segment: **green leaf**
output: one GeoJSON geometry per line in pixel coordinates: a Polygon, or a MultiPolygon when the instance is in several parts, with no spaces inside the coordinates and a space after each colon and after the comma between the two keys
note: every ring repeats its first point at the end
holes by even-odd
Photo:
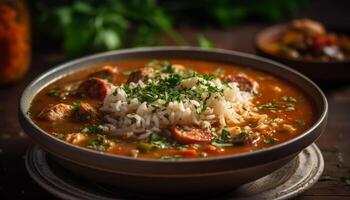
{"type": "Polygon", "coordinates": [[[73,7],[74,11],[80,13],[85,14],[89,14],[94,12],[94,10],[91,6],[91,5],[84,1],[76,1],[73,5],[73,7]]]}
{"type": "Polygon", "coordinates": [[[121,46],[120,36],[116,31],[110,30],[106,29],[108,30],[104,30],[100,33],[104,39],[104,43],[108,50],[111,50],[116,49],[121,46]]]}
{"type": "Polygon", "coordinates": [[[206,37],[205,36],[204,34],[198,34],[197,36],[197,40],[199,44],[200,47],[210,49],[210,48],[214,48],[214,44],[206,37]]]}

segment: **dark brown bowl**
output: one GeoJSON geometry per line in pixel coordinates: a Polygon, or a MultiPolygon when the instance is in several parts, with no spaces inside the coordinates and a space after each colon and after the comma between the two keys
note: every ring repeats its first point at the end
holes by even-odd
{"type": "MultiPolygon", "coordinates": [[[[263,31],[258,32],[255,38],[255,47],[258,54],[262,56],[267,58],[272,59],[295,69],[316,81],[322,82],[339,81],[350,82],[350,60],[338,61],[323,61],[315,60],[295,59],[291,59],[283,57],[273,54],[269,52],[264,48],[266,43],[267,44],[277,40],[289,27],[289,24],[281,24],[272,26],[262,30],[263,31]]],[[[339,29],[335,28],[335,32],[344,33],[342,29],[338,30],[339,29]]]]}
{"type": "Polygon", "coordinates": [[[252,55],[218,49],[212,50],[206,50],[188,47],[164,47],[162,48],[146,48],[132,49],[110,52],[94,55],[72,61],[58,66],[36,78],[23,92],[19,105],[19,119],[24,131],[46,151],[65,167],[75,173],[93,180],[113,185],[122,188],[143,192],[175,194],[187,193],[220,191],[227,190],[262,177],[281,167],[296,156],[300,151],[311,144],[318,138],[325,128],[328,109],[327,101],[321,90],[311,81],[299,73],[275,62],[252,55]],[[38,92],[46,86],[61,77],[100,63],[106,63],[130,58],[183,58],[209,60],[220,62],[225,62],[259,69],[278,76],[298,86],[308,93],[316,108],[315,118],[316,120],[312,127],[298,136],[284,143],[252,152],[212,158],[171,161],[161,160],[138,159],[102,153],[84,148],[78,147],[62,141],[46,133],[36,125],[32,121],[27,114],[31,101],[38,92]]]}

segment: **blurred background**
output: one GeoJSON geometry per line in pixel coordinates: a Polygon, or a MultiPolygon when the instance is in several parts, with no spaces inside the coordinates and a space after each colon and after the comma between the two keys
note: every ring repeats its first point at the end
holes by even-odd
{"type": "MultiPolygon", "coordinates": [[[[59,1],[49,0],[0,0],[0,50],[0,63],[4,63],[0,68],[0,83],[7,83],[22,78],[29,67],[31,58],[42,53],[53,53],[59,57],[57,62],[93,53],[124,48],[169,45],[199,46],[205,48],[222,48],[253,53],[254,37],[255,33],[263,27],[273,24],[287,22],[299,18],[310,18],[321,22],[328,26],[334,27],[349,28],[350,20],[348,13],[350,6],[350,2],[345,0],[339,0],[334,3],[328,0],[251,0],[247,1],[235,0],[195,0],[191,1],[185,0],[131,0],[127,1],[117,0],[77,0],[71,1],[63,0],[59,1]]],[[[49,59],[53,55],[48,55],[43,59],[49,59]]]]}
{"type": "Polygon", "coordinates": [[[60,61],[98,52],[135,47],[170,45],[199,46],[205,48],[222,48],[253,53],[254,35],[259,29],[270,24],[288,22],[296,18],[310,18],[321,22],[328,26],[346,28],[350,23],[348,12],[350,8],[350,2],[345,0],[338,0],[336,4],[326,0],[251,0],[247,1],[235,0],[195,0],[191,1],[185,0],[131,0],[127,1],[117,0],[77,0],[73,1],[23,0],[0,0],[0,50],[0,63],[5,63],[0,68],[0,83],[12,82],[23,77],[29,66],[32,55],[51,52],[60,55],[60,61]]]}

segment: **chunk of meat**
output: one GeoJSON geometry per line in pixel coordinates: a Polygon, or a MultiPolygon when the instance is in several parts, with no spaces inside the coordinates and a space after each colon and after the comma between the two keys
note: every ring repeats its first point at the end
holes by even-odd
{"type": "Polygon", "coordinates": [[[144,81],[153,76],[154,74],[154,70],[151,68],[143,68],[143,69],[135,71],[134,71],[130,74],[128,78],[127,83],[131,83],[132,82],[136,83],[140,80],[144,81]]]}
{"type": "Polygon", "coordinates": [[[82,145],[89,140],[89,137],[85,134],[77,132],[78,133],[71,133],[66,136],[65,140],[70,143],[76,145],[82,145]]]}
{"type": "Polygon", "coordinates": [[[79,121],[82,122],[94,122],[98,121],[99,117],[99,114],[95,108],[93,107],[88,103],[80,103],[80,104],[74,112],[74,118],[79,121]]]}
{"type": "Polygon", "coordinates": [[[212,136],[211,132],[207,131],[198,128],[183,126],[185,127],[175,126],[172,131],[173,136],[176,140],[182,144],[200,143],[203,142],[210,142],[212,138],[212,136]]]}
{"type": "Polygon", "coordinates": [[[103,100],[106,96],[110,87],[111,87],[111,84],[102,79],[93,77],[85,81],[80,84],[77,93],[77,95],[81,97],[88,97],[100,100],[103,100]]]}
{"type": "Polygon", "coordinates": [[[251,79],[247,77],[239,75],[235,76],[228,75],[227,77],[226,75],[226,80],[229,82],[234,82],[238,83],[238,86],[240,90],[245,91],[252,92],[254,88],[254,84],[253,86],[254,81],[251,79]]]}
{"type": "Polygon", "coordinates": [[[109,81],[113,81],[116,80],[117,76],[119,73],[118,69],[117,67],[113,67],[108,65],[99,70],[95,72],[90,74],[89,77],[92,77],[104,79],[109,81]]]}
{"type": "Polygon", "coordinates": [[[59,103],[60,104],[52,105],[52,104],[45,108],[39,113],[38,117],[41,119],[43,119],[49,121],[56,121],[65,119],[70,117],[73,111],[73,107],[70,105],[59,103]]]}

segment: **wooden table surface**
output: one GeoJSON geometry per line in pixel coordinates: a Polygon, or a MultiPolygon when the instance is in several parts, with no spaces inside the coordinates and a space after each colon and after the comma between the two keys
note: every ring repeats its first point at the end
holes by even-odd
{"type": "MultiPolygon", "coordinates": [[[[22,80],[11,86],[0,87],[0,151],[0,199],[31,199],[36,198],[45,199],[54,198],[48,193],[42,189],[30,178],[25,169],[24,160],[24,155],[27,148],[33,144],[21,129],[17,116],[17,105],[21,92],[30,81],[39,74],[55,65],[64,61],[64,57],[59,54],[47,53],[35,53],[30,71],[22,80]]],[[[317,183],[310,189],[296,199],[350,199],[350,186],[345,184],[345,177],[350,178],[350,84],[327,84],[320,85],[327,97],[330,105],[328,125],[325,132],[316,143],[322,151],[325,161],[324,180],[317,183]],[[330,178],[336,180],[328,180],[330,178]]],[[[206,32],[207,36],[215,43],[216,47],[246,52],[250,53],[254,53],[253,40],[255,33],[265,26],[257,24],[250,24],[227,30],[211,30],[206,32]]],[[[195,44],[196,33],[189,28],[182,28],[180,31],[191,44],[195,44]]]]}

